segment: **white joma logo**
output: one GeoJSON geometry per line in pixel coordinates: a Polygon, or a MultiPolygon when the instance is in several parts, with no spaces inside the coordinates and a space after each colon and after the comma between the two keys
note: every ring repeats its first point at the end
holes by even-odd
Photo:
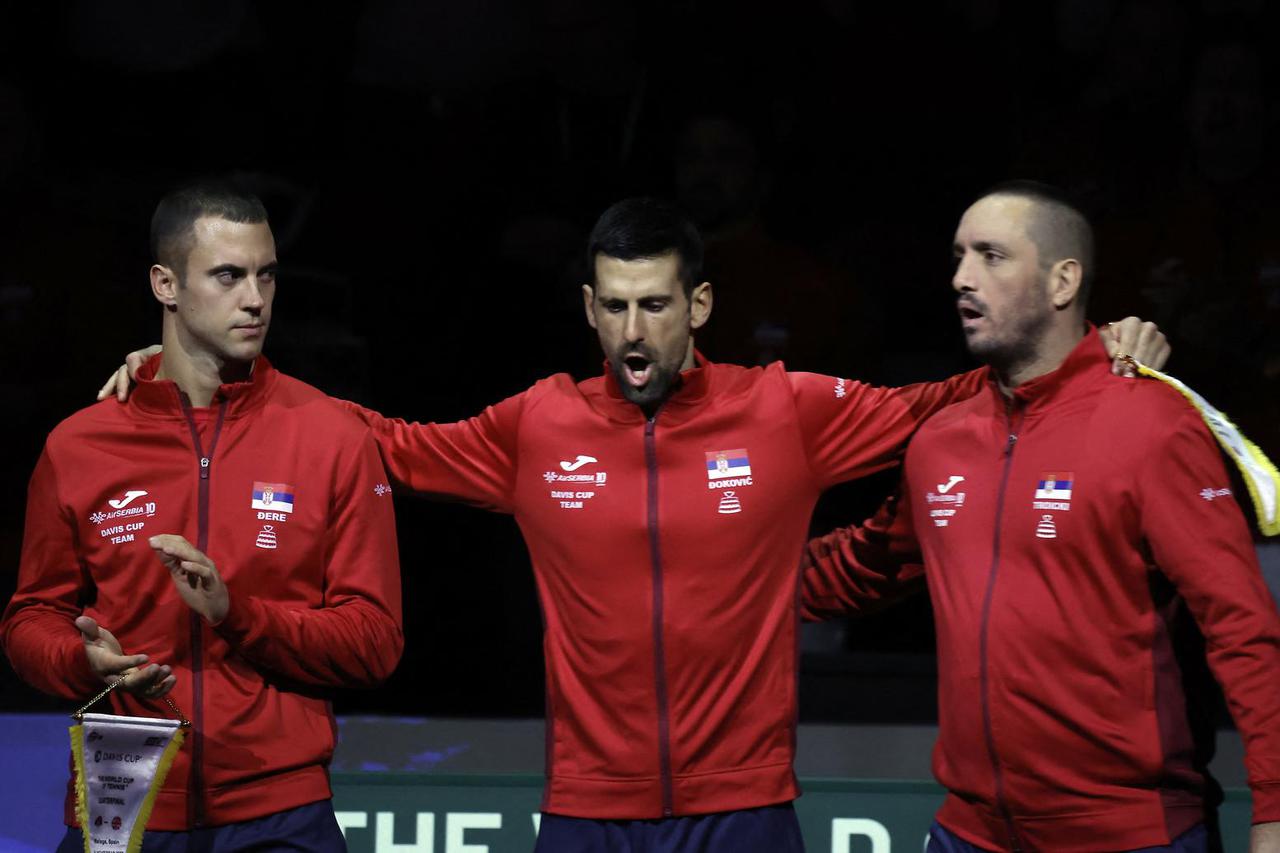
{"type": "Polygon", "coordinates": [[[947,483],[937,485],[937,489],[940,494],[946,494],[953,487],[957,484],[965,480],[965,476],[958,476],[952,475],[947,483]]]}
{"type": "Polygon", "coordinates": [[[567,472],[571,472],[576,470],[584,465],[597,462],[597,458],[587,455],[578,455],[576,459],[572,462],[563,461],[559,462],[561,469],[567,472]]]}
{"type": "Polygon", "coordinates": [[[149,493],[144,490],[130,490],[125,493],[123,499],[117,500],[109,500],[109,505],[115,509],[122,509],[136,499],[145,496],[149,493]]]}

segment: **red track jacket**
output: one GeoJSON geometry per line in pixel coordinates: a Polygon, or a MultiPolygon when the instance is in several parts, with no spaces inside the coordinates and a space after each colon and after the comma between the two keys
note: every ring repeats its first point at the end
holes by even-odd
{"type": "MultiPolygon", "coordinates": [[[[84,701],[104,686],[91,671],[73,619],[83,611],[115,634],[126,653],[147,653],[153,662],[172,666],[178,682],[171,696],[194,724],[156,802],[149,827],[168,831],[243,821],[330,797],[327,768],[334,744],[334,721],[322,688],[373,685],[391,674],[402,649],[399,579],[393,510],[378,455],[365,427],[319,391],[279,373],[260,358],[250,382],[222,386],[208,409],[191,409],[173,382],[149,381],[161,360],[150,360],[126,406],[110,399],[76,413],[51,432],[31,480],[18,590],[5,611],[0,637],[16,671],[27,682],[72,704],[84,701]],[[213,629],[184,604],[146,539],[158,533],[179,533],[213,559],[232,596],[227,618],[213,629]]],[[[167,705],[116,692],[111,695],[112,713],[172,717],[167,705]]],[[[70,785],[65,820],[75,823],[70,785]]]]}
{"type": "Polygon", "coordinates": [[[799,793],[792,770],[796,700],[798,558],[816,498],[825,487],[893,465],[919,422],[940,405],[978,390],[976,373],[934,385],[885,390],[827,376],[703,363],[683,374],[683,385],[651,421],[622,396],[611,373],[578,384],[560,374],[454,425],[410,424],[365,411],[393,480],[410,489],[514,514],[530,551],[545,621],[544,646],[548,692],[546,811],[570,816],[633,819],[716,812],[790,801],[799,793]]]}
{"type": "Polygon", "coordinates": [[[1173,389],[1157,381],[1115,378],[1092,330],[1058,370],[1020,386],[1008,402],[991,381],[988,391],[940,412],[920,429],[907,454],[903,503],[889,506],[866,530],[841,530],[812,543],[803,588],[806,616],[832,615],[885,598],[888,568],[909,554],[912,528],[923,553],[938,631],[940,733],[934,756],[934,774],[950,792],[937,818],[943,825],[977,845],[1004,850],[1102,851],[1162,845],[1205,818],[1204,777],[1194,766],[1184,692],[1170,640],[1170,624],[1180,607],[1187,606],[1207,639],[1208,659],[1244,739],[1256,822],[1280,819],[1280,620],[1259,571],[1248,528],[1231,492],[1219,451],[1197,412],[1173,389]]]}

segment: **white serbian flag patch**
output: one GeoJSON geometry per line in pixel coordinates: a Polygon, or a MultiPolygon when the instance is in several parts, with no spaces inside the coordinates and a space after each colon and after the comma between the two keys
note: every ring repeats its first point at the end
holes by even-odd
{"type": "Polygon", "coordinates": [[[1070,501],[1072,494],[1072,489],[1074,476],[1072,472],[1048,472],[1041,474],[1038,483],[1038,487],[1035,493],[1035,500],[1047,500],[1070,501]]]}
{"type": "Polygon", "coordinates": [[[733,449],[705,453],[708,478],[712,480],[735,477],[743,477],[752,475],[747,449],[733,449]]]}
{"type": "Polygon", "coordinates": [[[252,508],[260,510],[288,513],[293,512],[295,491],[294,486],[288,484],[255,482],[253,483],[252,508]]]}

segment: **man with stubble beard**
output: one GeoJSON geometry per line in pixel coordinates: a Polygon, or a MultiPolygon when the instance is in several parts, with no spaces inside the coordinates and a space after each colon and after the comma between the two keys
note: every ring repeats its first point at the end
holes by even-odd
{"type": "Polygon", "coordinates": [[[1248,527],[1235,499],[1216,443],[1198,410],[1163,381],[1117,379],[1084,315],[1094,264],[1092,228],[1077,206],[1054,187],[1014,181],[994,188],[967,208],[955,233],[953,289],[969,351],[986,365],[981,392],[940,412],[921,427],[906,456],[902,494],[865,526],[842,529],[812,542],[803,587],[805,616],[817,619],[861,609],[926,575],[937,626],[940,724],[933,771],[948,793],[931,831],[930,853],[1039,850],[1205,853],[1216,849],[1214,785],[1206,770],[1207,747],[1190,711],[1196,700],[1176,640],[1192,617],[1204,636],[1208,665],[1221,685],[1242,738],[1253,801],[1252,853],[1280,852],[1280,618],[1262,580],[1248,527]]]}

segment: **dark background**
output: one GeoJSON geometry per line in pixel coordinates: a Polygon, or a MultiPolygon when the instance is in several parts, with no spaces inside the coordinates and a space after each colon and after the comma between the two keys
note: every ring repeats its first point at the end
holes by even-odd
{"type": "MultiPolygon", "coordinates": [[[[1055,181],[1088,201],[1102,242],[1093,317],[1102,322],[1134,312],[1159,322],[1177,349],[1170,370],[1206,394],[1274,456],[1280,449],[1280,212],[1276,200],[1276,67],[1267,37],[1277,24],[1263,0],[1084,0],[905,3],[811,0],[765,5],[691,0],[378,0],[321,4],[72,0],[0,11],[0,431],[0,602],[16,583],[26,480],[49,428],[84,404],[126,352],[159,339],[160,312],[147,287],[149,213],[162,193],[192,175],[232,173],[258,190],[270,209],[283,269],[268,354],[287,373],[390,414],[432,421],[463,418],[553,372],[593,375],[601,354],[581,315],[582,247],[593,220],[610,202],[635,193],[679,198],[708,236],[708,277],[716,284],[716,313],[699,345],[712,360],[758,362],[784,357],[789,366],[890,383],[938,378],[968,366],[950,296],[950,238],[963,208],[990,183],[1015,176],[1055,181]]],[[[398,674],[381,690],[340,697],[339,710],[443,715],[536,716],[543,710],[539,617],[526,552],[511,519],[459,507],[398,500],[408,648],[398,674]]],[[[897,721],[932,718],[931,628],[923,599],[879,617],[810,633],[801,690],[806,717],[897,721]],[[864,703],[851,690],[903,686],[864,703]]],[[[893,483],[883,479],[839,490],[820,505],[815,532],[860,518],[893,483]]],[[[0,663],[0,710],[62,708],[25,687],[0,663]]]]}

